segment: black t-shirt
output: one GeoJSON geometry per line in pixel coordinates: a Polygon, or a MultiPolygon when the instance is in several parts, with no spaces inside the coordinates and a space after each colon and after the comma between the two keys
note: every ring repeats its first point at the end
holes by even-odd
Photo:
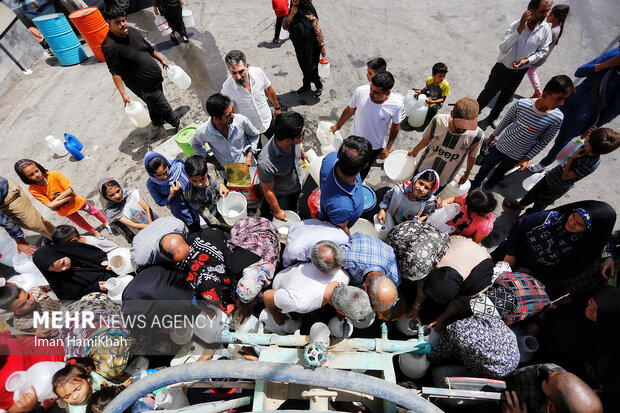
{"type": "Polygon", "coordinates": [[[127,87],[133,91],[146,91],[151,90],[159,86],[163,81],[162,73],[158,62],[152,55],[154,49],[135,28],[129,27],[127,37],[119,37],[109,31],[101,46],[108,68],[111,74],[120,76],[127,87]]]}

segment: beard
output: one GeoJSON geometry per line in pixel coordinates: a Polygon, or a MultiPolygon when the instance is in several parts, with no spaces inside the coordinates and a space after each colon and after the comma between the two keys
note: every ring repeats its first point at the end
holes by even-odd
{"type": "Polygon", "coordinates": [[[248,79],[247,74],[246,76],[238,80],[236,80],[237,83],[242,86],[246,86],[244,85],[246,84],[248,79]]]}

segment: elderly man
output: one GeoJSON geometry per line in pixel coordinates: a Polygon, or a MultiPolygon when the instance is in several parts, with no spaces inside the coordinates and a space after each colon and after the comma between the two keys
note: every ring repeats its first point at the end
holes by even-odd
{"type": "Polygon", "coordinates": [[[231,98],[234,103],[234,108],[236,113],[245,115],[259,132],[269,139],[273,136],[273,119],[267,101],[271,101],[276,116],[281,113],[277,97],[269,79],[260,67],[250,67],[244,53],[238,50],[232,50],[224,58],[231,76],[224,82],[221,92],[231,98]]]}
{"type": "Polygon", "coordinates": [[[372,144],[372,153],[367,165],[361,172],[362,181],[367,176],[371,166],[377,157],[384,159],[390,152],[393,144],[400,130],[400,124],[403,117],[403,95],[392,91],[394,84],[394,77],[389,71],[377,72],[369,84],[359,86],[354,93],[348,105],[335,125],[331,127],[332,132],[337,132],[354,114],[353,124],[349,135],[362,136],[372,144]],[[389,133],[387,145],[384,140],[389,127],[389,133]]]}
{"type": "Polygon", "coordinates": [[[205,148],[205,144],[209,145],[215,156],[215,160],[220,168],[227,164],[234,163],[245,163],[252,167],[252,157],[258,153],[259,133],[247,117],[241,114],[234,114],[231,99],[223,94],[217,93],[207,98],[206,109],[211,118],[199,125],[189,143],[197,154],[207,158],[207,152],[205,148]]]}
{"type": "Polygon", "coordinates": [[[394,251],[390,246],[375,237],[360,233],[354,233],[350,238],[348,243],[342,247],[345,257],[342,267],[351,276],[351,284],[364,287],[370,298],[374,310],[380,312],[388,310],[396,302],[397,296],[396,288],[400,283],[401,278],[394,251]]]}
{"type": "Polygon", "coordinates": [[[513,22],[508,28],[503,40],[499,46],[500,52],[496,63],[493,68],[483,89],[477,99],[480,109],[484,108],[499,92],[498,98],[488,117],[489,121],[493,128],[497,127],[496,121],[503,109],[509,102],[531,64],[538,62],[548,54],[551,37],[550,25],[543,23],[552,7],[552,2],[545,0],[530,0],[527,7],[520,20],[513,22]]]}
{"type": "Polygon", "coordinates": [[[349,237],[338,227],[330,223],[314,219],[298,221],[290,227],[285,248],[282,257],[284,267],[288,267],[296,263],[308,262],[310,259],[311,251],[317,242],[324,240],[330,240],[341,246],[345,244],[349,241],[349,237]]]}
{"type": "Polygon", "coordinates": [[[131,258],[133,266],[138,272],[150,265],[164,261],[159,252],[159,242],[165,235],[173,233],[184,234],[188,231],[183,222],[174,216],[167,216],[155,220],[145,228],[138,232],[134,238],[130,250],[131,258]]]}

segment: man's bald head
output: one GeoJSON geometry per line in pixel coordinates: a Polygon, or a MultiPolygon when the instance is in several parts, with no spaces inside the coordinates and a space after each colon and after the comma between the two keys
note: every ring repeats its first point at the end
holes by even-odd
{"type": "Polygon", "coordinates": [[[392,307],[396,300],[398,295],[396,287],[392,281],[384,274],[378,271],[372,271],[365,275],[364,287],[370,298],[371,304],[374,310],[378,312],[385,311],[392,307]]]}
{"type": "Polygon", "coordinates": [[[190,248],[185,238],[182,234],[174,233],[172,234],[168,234],[161,238],[159,242],[159,249],[162,255],[170,261],[179,262],[185,259],[189,254],[190,248]]]}
{"type": "Polygon", "coordinates": [[[602,412],[602,404],[599,398],[596,394],[587,384],[574,374],[567,372],[555,372],[549,376],[547,396],[555,408],[555,411],[559,413],[598,413],[602,412]]]}

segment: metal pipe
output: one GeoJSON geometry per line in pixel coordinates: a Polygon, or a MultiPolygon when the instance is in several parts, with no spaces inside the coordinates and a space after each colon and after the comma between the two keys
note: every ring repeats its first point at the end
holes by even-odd
{"type": "Polygon", "coordinates": [[[194,405],[172,410],[166,410],[165,413],[218,413],[249,405],[252,399],[250,396],[247,396],[231,400],[210,402],[194,405]]]}
{"type": "Polygon", "coordinates": [[[277,381],[296,384],[334,388],[357,392],[380,398],[417,412],[441,412],[440,409],[418,395],[393,383],[370,376],[337,369],[321,368],[312,369],[299,365],[291,365],[280,363],[254,362],[243,360],[231,360],[215,361],[211,360],[165,368],[138,381],[122,392],[105,408],[104,413],[113,413],[122,412],[146,393],[165,386],[182,381],[195,380],[209,378],[244,378],[258,380],[277,381]]]}

